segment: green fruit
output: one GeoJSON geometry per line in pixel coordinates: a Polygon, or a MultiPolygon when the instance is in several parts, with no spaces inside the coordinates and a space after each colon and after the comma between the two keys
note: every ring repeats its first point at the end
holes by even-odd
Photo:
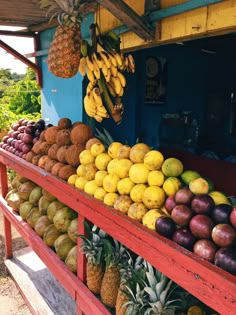
{"type": "Polygon", "coordinates": [[[188,186],[191,181],[200,177],[202,176],[197,172],[193,170],[186,170],[180,175],[181,179],[186,186],[188,186]]]}
{"type": "Polygon", "coordinates": [[[231,205],[230,201],[225,194],[219,191],[213,191],[209,193],[209,194],[212,198],[214,201],[215,205],[222,204],[226,204],[231,205]]]}
{"type": "Polygon", "coordinates": [[[182,162],[178,159],[174,158],[169,158],[165,160],[162,165],[162,172],[163,172],[165,176],[170,177],[176,177],[180,176],[183,172],[183,166],[182,162]]]}

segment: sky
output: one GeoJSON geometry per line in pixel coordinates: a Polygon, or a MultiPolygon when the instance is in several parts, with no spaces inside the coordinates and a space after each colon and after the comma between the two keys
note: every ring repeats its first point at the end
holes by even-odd
{"type": "MultiPolygon", "coordinates": [[[[23,55],[27,53],[32,53],[34,49],[33,46],[33,39],[29,38],[9,36],[4,36],[0,35],[0,39],[6,43],[8,45],[23,55]]],[[[21,74],[25,74],[27,66],[25,64],[18,60],[13,56],[5,51],[4,49],[0,48],[0,68],[6,69],[10,69],[11,72],[15,72],[21,74]]],[[[19,28],[15,28],[0,26],[1,31],[2,30],[12,30],[21,29],[19,28]]],[[[30,59],[30,60],[34,62],[34,59],[30,59]]]]}

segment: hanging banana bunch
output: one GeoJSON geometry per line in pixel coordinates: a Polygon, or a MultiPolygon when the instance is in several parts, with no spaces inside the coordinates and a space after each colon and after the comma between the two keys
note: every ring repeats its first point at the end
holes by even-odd
{"type": "Polygon", "coordinates": [[[135,64],[133,56],[129,54],[126,56],[120,52],[120,38],[113,32],[109,32],[105,34],[97,36],[97,42],[100,47],[99,51],[94,51],[87,41],[83,40],[81,44],[81,53],[83,57],[80,60],[79,71],[82,76],[86,75],[89,81],[86,90],[86,94],[84,98],[84,108],[87,115],[94,118],[98,122],[102,122],[104,118],[108,118],[111,116],[117,124],[121,122],[123,110],[122,97],[124,93],[126,85],[126,79],[123,73],[126,71],[130,73],[135,73],[135,64]]]}

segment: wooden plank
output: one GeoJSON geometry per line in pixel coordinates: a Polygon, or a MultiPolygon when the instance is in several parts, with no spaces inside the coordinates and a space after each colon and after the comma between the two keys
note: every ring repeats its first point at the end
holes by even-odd
{"type": "Polygon", "coordinates": [[[224,2],[217,5],[211,6],[208,9],[207,30],[210,31],[223,30],[221,29],[232,27],[236,28],[236,1],[234,0],[230,0],[224,2]]]}
{"type": "Polygon", "coordinates": [[[143,39],[146,40],[152,40],[154,37],[154,32],[148,24],[149,23],[144,23],[138,14],[129,6],[123,1],[121,0],[95,0],[115,16],[133,32],[143,39]]]}
{"type": "Polygon", "coordinates": [[[54,314],[60,315],[69,314],[76,314],[76,307],[75,302],[46,267],[44,264],[30,247],[27,247],[14,252],[12,259],[5,260],[5,264],[12,277],[17,284],[24,298],[27,299],[29,304],[33,306],[35,314],[53,315],[54,314]]]}
{"type": "MultiPolygon", "coordinates": [[[[13,154],[0,149],[0,160],[20,173],[48,190],[60,200],[77,211],[83,216],[100,227],[113,237],[147,260],[160,271],[191,293],[217,311],[222,314],[236,314],[236,277],[193,254],[193,253],[179,246],[173,242],[149,230],[139,223],[131,219],[127,216],[112,208],[107,206],[83,192],[72,187],[65,182],[59,179],[31,164],[21,159],[17,159],[13,154]]],[[[71,284],[72,288],[76,284],[71,284]]],[[[43,253],[46,251],[42,248],[43,253]]],[[[94,314],[100,314],[95,312],[94,314]]]]}

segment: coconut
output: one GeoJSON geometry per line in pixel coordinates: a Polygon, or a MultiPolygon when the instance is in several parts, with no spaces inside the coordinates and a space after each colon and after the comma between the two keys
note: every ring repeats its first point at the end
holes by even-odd
{"type": "Polygon", "coordinates": [[[50,247],[54,247],[54,244],[55,240],[62,234],[58,231],[57,231],[56,227],[52,223],[46,227],[43,237],[43,240],[46,245],[50,247]]]}
{"type": "Polygon", "coordinates": [[[63,233],[66,232],[72,220],[76,218],[77,217],[77,213],[73,210],[68,207],[64,207],[57,211],[53,218],[53,222],[58,231],[63,233]]]}
{"type": "Polygon", "coordinates": [[[34,226],[34,229],[39,236],[42,237],[43,237],[44,233],[46,229],[51,223],[51,222],[47,216],[46,215],[42,215],[44,216],[39,217],[34,226]]]}
{"type": "Polygon", "coordinates": [[[20,216],[25,220],[26,220],[26,218],[30,211],[33,207],[33,204],[28,201],[26,201],[20,205],[19,212],[20,216]]]}
{"type": "Polygon", "coordinates": [[[47,162],[45,164],[45,168],[44,166],[45,171],[50,172],[51,172],[52,169],[55,164],[59,162],[56,160],[54,160],[49,158],[47,162]]]}
{"type": "Polygon", "coordinates": [[[77,273],[77,264],[78,250],[78,246],[76,245],[72,247],[68,253],[65,260],[65,263],[70,270],[74,273],[77,273]]]}
{"type": "Polygon", "coordinates": [[[93,144],[98,143],[102,143],[98,138],[94,137],[90,139],[86,142],[85,149],[88,149],[89,150],[93,144]]]}
{"type": "Polygon", "coordinates": [[[66,258],[69,252],[75,244],[69,237],[67,234],[62,234],[56,239],[54,245],[56,252],[60,259],[64,261],[66,258]]]}
{"type": "Polygon", "coordinates": [[[57,126],[50,126],[52,127],[48,127],[45,131],[45,138],[47,142],[47,143],[52,144],[56,143],[56,136],[59,129],[57,126]]]}
{"type": "Polygon", "coordinates": [[[34,182],[30,181],[28,181],[26,182],[21,184],[18,188],[18,193],[20,197],[21,198],[25,200],[28,200],[29,198],[29,196],[33,189],[37,186],[34,182]]]}
{"type": "Polygon", "coordinates": [[[75,127],[83,123],[81,122],[77,121],[73,123],[71,127],[71,130],[75,127]]]}
{"type": "Polygon", "coordinates": [[[10,189],[4,199],[7,200],[10,196],[11,194],[16,193],[18,192],[16,188],[12,188],[11,191],[10,189]]]}
{"type": "Polygon", "coordinates": [[[47,209],[47,215],[50,220],[53,221],[53,218],[58,210],[66,206],[64,205],[66,204],[64,204],[58,200],[54,200],[56,201],[52,201],[49,205],[47,209]]]}
{"type": "Polygon", "coordinates": [[[19,211],[20,206],[25,200],[20,197],[17,191],[16,193],[14,193],[10,194],[8,198],[7,199],[7,203],[13,210],[18,211],[19,211]]]}
{"type": "Polygon", "coordinates": [[[68,165],[66,165],[62,167],[59,171],[58,175],[61,179],[66,180],[72,175],[76,173],[76,168],[72,167],[74,166],[68,165]]]}
{"type": "Polygon", "coordinates": [[[62,129],[58,131],[56,137],[56,143],[61,146],[63,145],[67,145],[71,144],[70,135],[70,130],[68,129],[62,129]]]}
{"type": "Polygon", "coordinates": [[[119,196],[115,201],[114,204],[114,208],[117,210],[121,211],[123,213],[127,214],[130,206],[131,206],[133,202],[131,198],[127,195],[123,195],[119,196]]]}
{"type": "Polygon", "coordinates": [[[31,192],[29,196],[29,201],[33,204],[38,204],[38,202],[42,195],[42,188],[40,186],[36,186],[31,192]]]}
{"type": "Polygon", "coordinates": [[[12,188],[17,189],[18,189],[18,187],[23,183],[21,183],[19,178],[17,177],[16,177],[12,180],[11,184],[12,188]]]}
{"type": "Polygon", "coordinates": [[[40,213],[43,215],[47,214],[47,209],[50,204],[50,201],[49,201],[42,195],[38,202],[38,205],[40,213]]]}
{"type": "Polygon", "coordinates": [[[76,243],[77,243],[77,236],[76,236],[78,232],[78,218],[76,218],[72,220],[68,228],[67,233],[68,231],[68,237],[69,235],[70,239],[76,243]]]}
{"type": "Polygon", "coordinates": [[[42,155],[41,154],[37,154],[35,155],[34,155],[31,162],[33,163],[31,164],[38,165],[39,159],[40,159],[42,155]]]}
{"type": "Polygon", "coordinates": [[[61,118],[58,122],[58,128],[61,129],[67,129],[71,128],[72,124],[71,120],[68,118],[61,118]]]}
{"type": "Polygon", "coordinates": [[[29,225],[30,225],[33,229],[38,219],[41,215],[39,211],[38,207],[33,207],[30,211],[26,217],[26,220],[29,225]]]}
{"type": "Polygon", "coordinates": [[[71,131],[70,137],[71,139],[72,144],[85,144],[93,135],[93,131],[90,126],[82,123],[74,127],[71,131]]]}
{"type": "Polygon", "coordinates": [[[47,200],[51,202],[57,199],[56,198],[55,196],[54,196],[49,192],[43,188],[42,189],[42,194],[46,200],[47,200]]]}
{"type": "Polygon", "coordinates": [[[64,165],[65,167],[65,164],[60,162],[59,162],[55,164],[54,165],[51,170],[51,174],[55,176],[58,176],[59,171],[64,165]]]}
{"type": "Polygon", "coordinates": [[[39,153],[45,155],[47,155],[50,147],[51,147],[51,144],[50,144],[45,141],[41,142],[41,143],[39,147],[39,153]]]}
{"type": "Polygon", "coordinates": [[[37,140],[39,141],[35,142],[31,150],[32,151],[36,154],[40,154],[40,145],[44,142],[41,140],[37,140]]]}
{"type": "Polygon", "coordinates": [[[49,160],[49,157],[46,155],[42,155],[38,161],[38,165],[39,167],[44,169],[46,164],[49,160]]]}
{"type": "Polygon", "coordinates": [[[66,161],[65,157],[66,151],[69,147],[68,145],[64,145],[66,146],[62,146],[58,149],[57,154],[57,160],[62,163],[66,163],[66,161]]]}
{"type": "Polygon", "coordinates": [[[36,154],[32,151],[28,151],[30,152],[26,153],[25,158],[25,160],[31,163],[33,158],[35,155],[36,154]]]}
{"type": "Polygon", "coordinates": [[[57,160],[57,152],[60,147],[59,145],[55,143],[56,144],[51,145],[51,146],[48,151],[48,154],[49,158],[54,159],[52,160],[57,160]]]}
{"type": "Polygon", "coordinates": [[[47,130],[43,130],[40,134],[39,136],[39,140],[45,141],[46,140],[45,137],[45,131],[47,130]]]}
{"type": "Polygon", "coordinates": [[[72,166],[77,167],[80,163],[79,159],[79,155],[85,148],[85,146],[81,144],[77,144],[72,145],[66,150],[65,155],[65,159],[68,164],[72,166]]]}

